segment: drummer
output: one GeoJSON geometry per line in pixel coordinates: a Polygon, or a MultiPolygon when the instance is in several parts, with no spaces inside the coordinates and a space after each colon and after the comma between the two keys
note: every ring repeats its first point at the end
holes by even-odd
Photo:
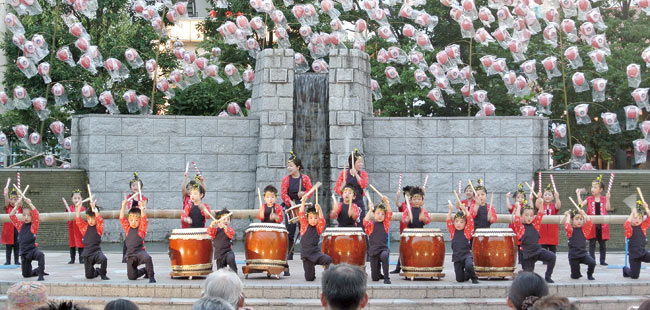
{"type": "Polygon", "coordinates": [[[211,211],[208,205],[201,200],[205,197],[205,188],[201,185],[199,177],[197,175],[195,182],[188,183],[189,191],[189,203],[184,204],[183,212],[181,216],[181,222],[188,224],[187,228],[201,228],[205,227],[206,219],[209,219],[211,211]]]}
{"type": "MultiPolygon", "coordinates": [[[[303,166],[300,158],[297,158],[293,151],[292,151],[287,162],[287,168],[288,174],[281,180],[281,197],[283,202],[282,206],[285,211],[295,205],[299,205],[304,194],[312,188],[312,184],[309,176],[301,173],[303,166]]],[[[287,260],[293,260],[293,247],[294,241],[297,236],[296,229],[300,229],[300,223],[295,224],[289,222],[289,217],[287,216],[284,221],[286,227],[288,232],[288,251],[287,260]]],[[[311,194],[307,197],[307,198],[311,198],[311,194]]]]}
{"type": "Polygon", "coordinates": [[[340,227],[357,227],[357,224],[361,211],[357,204],[353,202],[358,195],[357,193],[360,189],[357,184],[353,183],[347,183],[344,187],[342,191],[342,201],[338,205],[333,207],[329,217],[332,219],[337,219],[338,225],[340,227]]]}
{"type": "MultiPolygon", "coordinates": [[[[365,217],[366,211],[365,204],[363,199],[364,195],[364,190],[368,185],[368,172],[362,171],[364,164],[363,154],[356,148],[349,157],[348,160],[348,166],[351,169],[344,169],[339,175],[335,187],[336,194],[343,196],[343,192],[349,182],[355,185],[359,188],[353,202],[360,210],[359,216],[355,221],[360,225],[353,225],[356,226],[362,226],[358,222],[365,217]]],[[[347,227],[342,225],[339,220],[339,227],[347,227]]]]}
{"type": "Polygon", "coordinates": [[[277,188],[271,185],[269,185],[264,188],[264,203],[260,205],[258,215],[258,219],[264,223],[282,223],[283,219],[283,214],[282,209],[280,205],[276,203],[277,192],[277,188]]]}
{"type": "Polygon", "coordinates": [[[216,213],[216,221],[212,221],[207,230],[208,235],[213,239],[213,248],[217,269],[229,267],[237,274],[237,268],[235,259],[235,255],[232,249],[232,240],[234,237],[234,229],[230,225],[230,213],[226,207],[216,213]]]}
{"type": "MultiPolygon", "coordinates": [[[[199,175],[196,175],[195,179],[187,183],[188,176],[188,172],[186,171],[183,178],[181,189],[182,189],[183,205],[183,210],[185,210],[186,206],[189,205],[191,206],[190,192],[191,188],[195,186],[196,179],[200,180],[200,184],[202,185],[204,189],[207,189],[203,176],[199,175]]],[[[182,228],[189,228],[189,224],[182,220],[182,228]]]]}
{"type": "Polygon", "coordinates": [[[475,227],[476,229],[483,228],[490,228],[491,224],[495,223],[497,219],[497,215],[495,209],[493,205],[487,203],[487,191],[483,183],[482,179],[479,179],[478,184],[475,188],[476,194],[476,202],[474,206],[470,208],[470,216],[472,216],[474,220],[475,227]]]}
{"type": "MultiPolygon", "coordinates": [[[[409,187],[409,194],[405,193],[406,199],[408,199],[411,208],[405,207],[403,210],[402,218],[400,222],[400,229],[403,225],[408,228],[422,228],[431,222],[429,215],[423,205],[424,203],[424,192],[422,188],[417,186],[409,187]]],[[[391,273],[396,274],[400,272],[401,268],[399,258],[395,270],[391,271],[391,273]]]]}

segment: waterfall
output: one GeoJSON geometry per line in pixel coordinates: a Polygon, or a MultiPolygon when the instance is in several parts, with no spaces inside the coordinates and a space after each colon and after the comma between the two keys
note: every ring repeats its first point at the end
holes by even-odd
{"type": "Polygon", "coordinates": [[[325,215],[331,203],[330,192],[330,164],[329,135],[329,95],[328,74],[310,73],[295,74],[294,83],[294,99],[293,103],[294,123],[294,132],[293,151],[302,161],[304,173],[310,177],[313,184],[319,181],[323,184],[319,190],[319,203],[325,215]]]}

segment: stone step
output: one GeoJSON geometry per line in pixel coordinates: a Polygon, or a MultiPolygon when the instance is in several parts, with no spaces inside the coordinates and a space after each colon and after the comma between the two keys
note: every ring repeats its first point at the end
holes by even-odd
{"type": "MultiPolygon", "coordinates": [[[[372,282],[368,285],[368,293],[371,298],[416,299],[435,298],[499,298],[506,296],[511,283],[510,281],[482,281],[478,285],[431,281],[415,281],[410,285],[385,285],[372,282]]],[[[116,284],[98,282],[94,283],[54,282],[46,282],[48,296],[124,297],[129,298],[145,297],[158,298],[199,298],[202,290],[200,282],[189,284],[116,284]]],[[[572,284],[553,284],[549,286],[550,293],[568,297],[627,296],[650,295],[650,281],[626,282],[617,282],[591,281],[572,284]]],[[[253,284],[244,282],[244,293],[249,298],[278,299],[318,299],[321,293],[320,284],[253,284]]],[[[0,294],[6,294],[7,288],[15,282],[3,280],[0,284],[0,294]]]]}
{"type": "MultiPolygon", "coordinates": [[[[366,309],[391,310],[425,310],[433,309],[458,310],[472,309],[481,310],[499,310],[507,308],[505,296],[498,298],[472,298],[394,299],[371,298],[366,309]]],[[[600,310],[617,310],[626,309],[631,306],[637,306],[649,296],[633,295],[629,296],[606,296],[570,298],[571,301],[579,305],[581,309],[600,310]]],[[[284,309],[322,309],[320,299],[284,299],[246,298],[246,305],[257,310],[284,309]]],[[[195,298],[172,298],[132,297],[128,299],[136,303],[140,310],[191,310],[193,304],[199,299],[195,298]]],[[[69,300],[93,310],[102,310],[106,303],[117,297],[67,296],[59,296],[50,299],[58,301],[65,301],[69,300]]],[[[6,296],[0,296],[0,308],[6,309],[7,300],[6,296]]]]}

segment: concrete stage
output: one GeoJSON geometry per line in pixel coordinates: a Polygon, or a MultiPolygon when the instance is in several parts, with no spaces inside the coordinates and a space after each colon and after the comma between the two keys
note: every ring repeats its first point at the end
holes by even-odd
{"type": "MultiPolygon", "coordinates": [[[[48,287],[48,296],[57,300],[73,300],[92,309],[102,309],[105,302],[121,297],[133,300],[144,310],[189,309],[195,300],[200,297],[203,279],[170,279],[171,266],[167,253],[157,252],[152,253],[156,274],[157,284],[150,285],[145,278],[130,282],[126,276],[126,265],[121,263],[121,252],[106,252],[109,260],[108,271],[109,281],[85,279],[83,264],[68,265],[69,252],[46,251],[46,271],[50,274],[43,283],[48,287]]],[[[511,280],[481,280],[481,284],[455,283],[450,254],[446,256],[444,269],[445,277],[441,280],[406,280],[402,277],[391,275],[392,285],[369,281],[369,291],[370,301],[368,309],[429,309],[443,307],[447,310],[466,309],[477,309],[486,310],[506,308],[505,299],[511,280]]],[[[557,283],[550,285],[551,293],[569,297],[580,304],[583,309],[625,309],[629,306],[638,304],[645,298],[650,297],[650,273],[644,269],[639,280],[623,279],[621,270],[597,265],[594,282],[586,280],[586,266],[582,268],[583,278],[579,280],[570,280],[567,253],[563,252],[559,254],[553,278],[557,283]]],[[[298,255],[290,263],[291,277],[267,278],[265,274],[252,274],[245,280],[241,270],[245,254],[237,252],[239,274],[245,286],[246,304],[256,309],[320,309],[320,275],[323,268],[317,267],[317,281],[309,283],[304,280],[302,265],[298,255]]],[[[4,268],[0,270],[0,309],[4,309],[6,304],[6,291],[11,284],[23,280],[19,266],[12,269],[4,268]]],[[[619,253],[608,253],[608,264],[623,264],[624,254],[619,253]]],[[[538,273],[543,274],[545,266],[540,263],[535,267],[538,273]]],[[[395,253],[391,256],[392,270],[398,257],[395,253]]],[[[365,271],[370,272],[368,265],[365,271]]]]}

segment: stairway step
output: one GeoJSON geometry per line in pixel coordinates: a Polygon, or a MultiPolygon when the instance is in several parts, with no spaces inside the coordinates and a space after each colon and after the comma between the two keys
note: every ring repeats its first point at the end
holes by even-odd
{"type": "MultiPolygon", "coordinates": [[[[505,297],[499,298],[456,298],[434,299],[370,299],[366,309],[391,310],[421,310],[437,308],[443,308],[447,310],[492,310],[503,309],[507,307],[505,297]]],[[[593,297],[569,298],[583,309],[598,310],[620,310],[632,306],[637,306],[649,296],[601,296],[593,297]]],[[[285,299],[247,298],[245,304],[257,310],[278,309],[322,309],[320,299],[285,299]]],[[[136,303],[141,310],[190,310],[198,298],[169,298],[131,297],[127,299],[136,303]]],[[[94,310],[102,310],[105,304],[118,297],[59,296],[51,299],[59,301],[69,300],[94,310]]],[[[0,308],[5,308],[7,300],[6,296],[0,296],[0,308]]]]}

